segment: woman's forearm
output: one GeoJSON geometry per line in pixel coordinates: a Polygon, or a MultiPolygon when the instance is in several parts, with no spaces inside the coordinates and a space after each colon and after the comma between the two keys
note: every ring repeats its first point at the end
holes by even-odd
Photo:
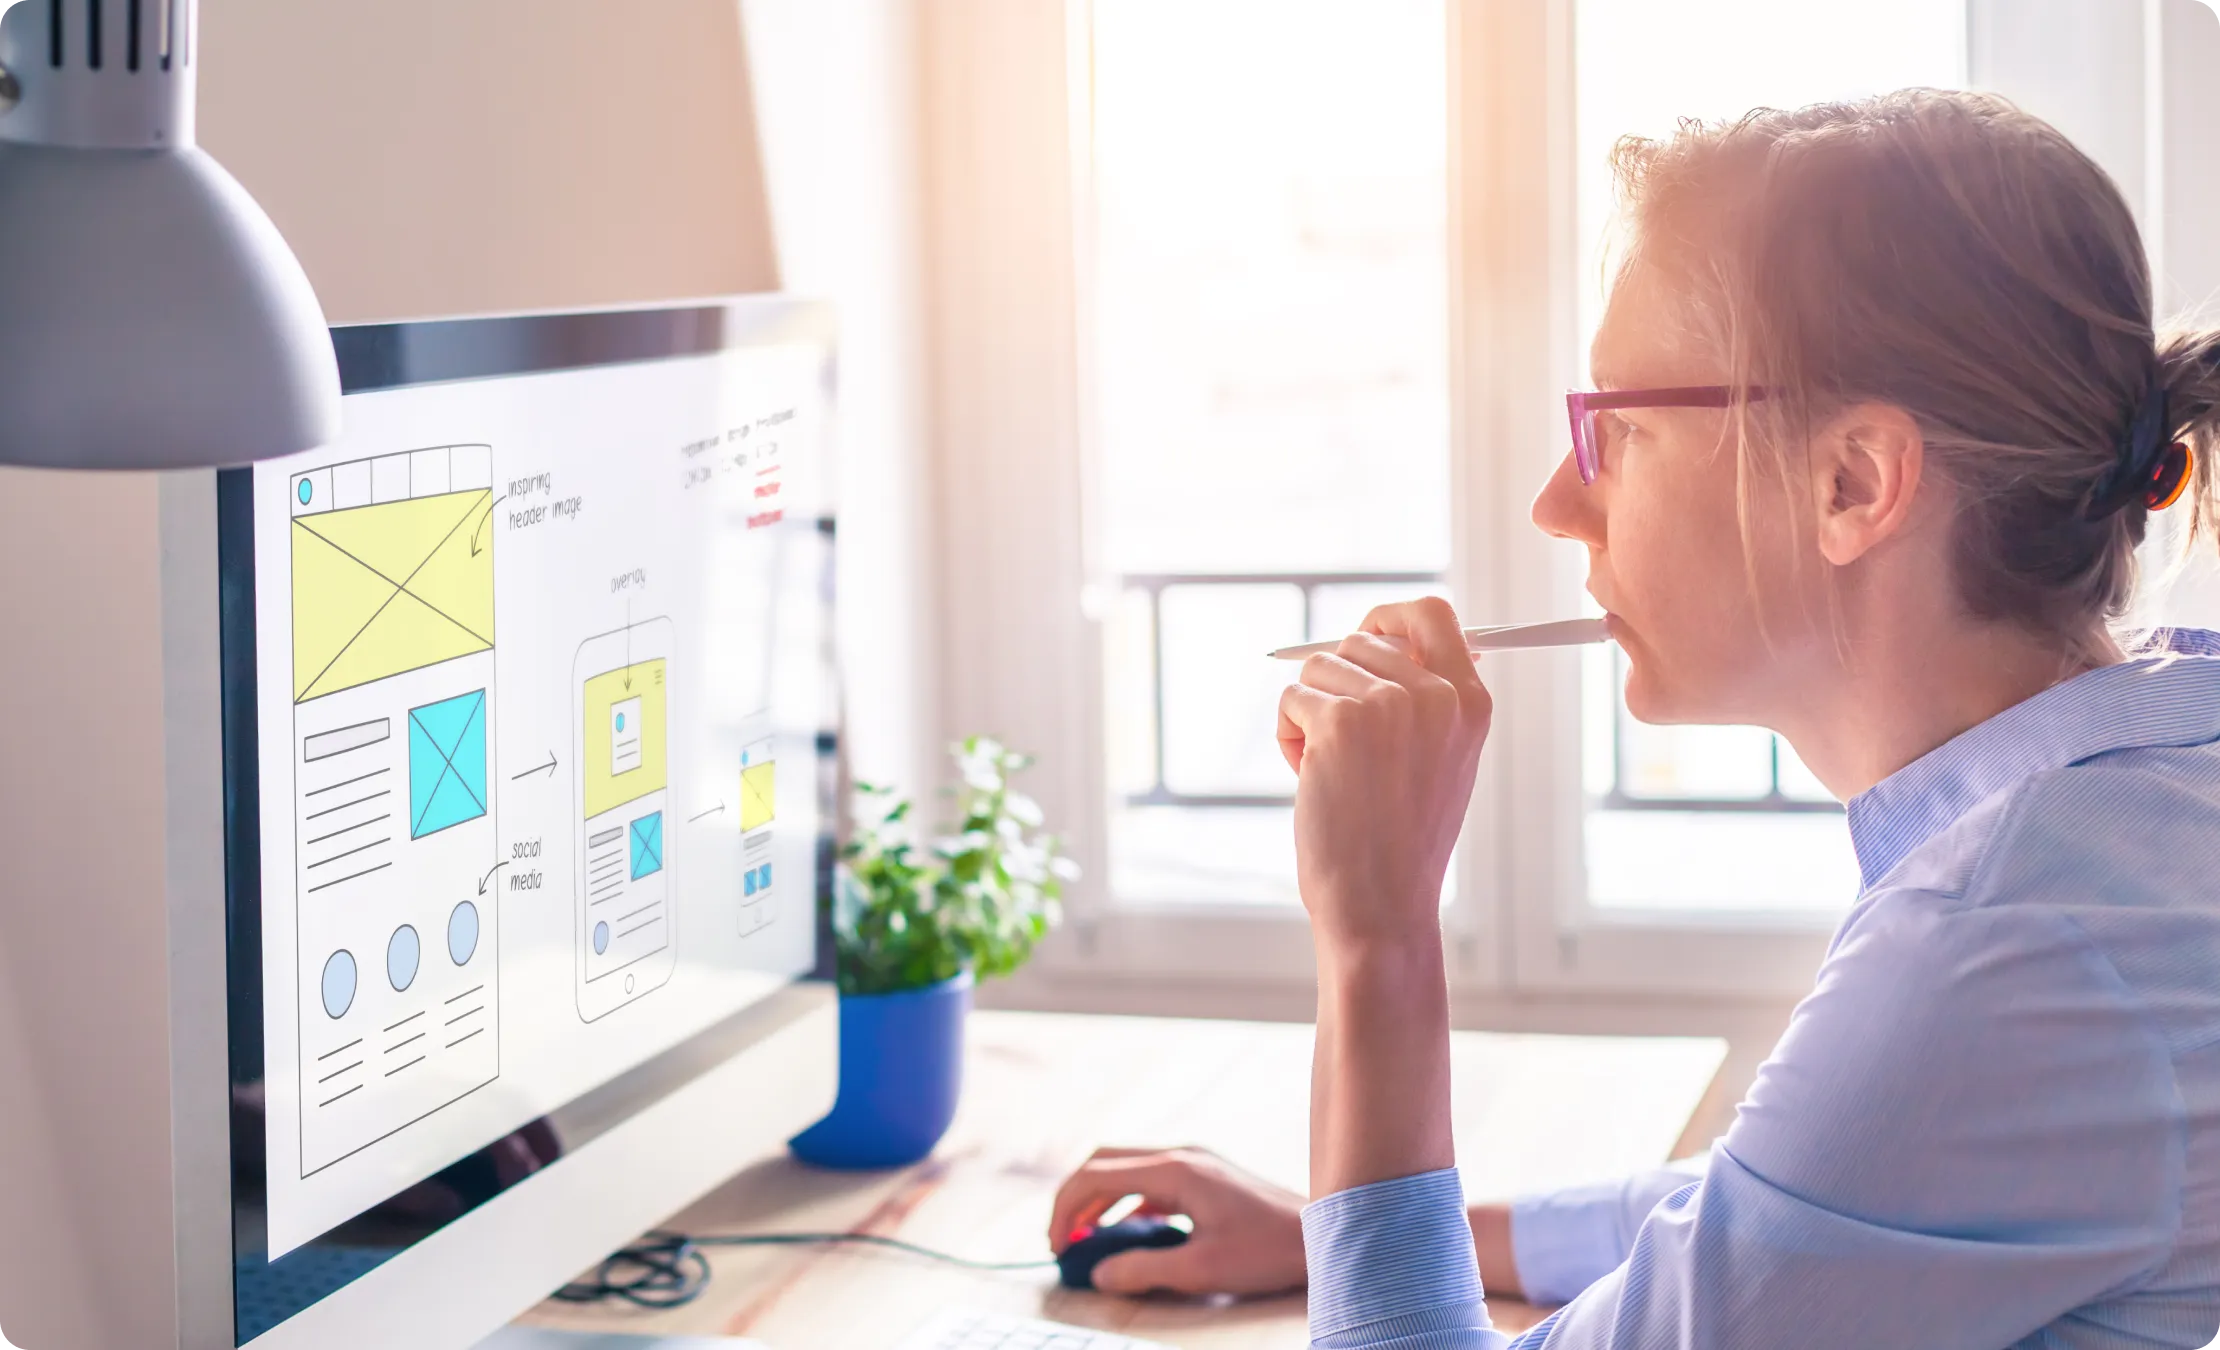
{"type": "Polygon", "coordinates": [[[1312,1201],[1303,1214],[1313,1344],[1502,1347],[1505,1341],[1489,1327],[1454,1165],[1446,979],[1440,925],[1441,882],[1467,807],[1492,708],[1451,608],[1432,598],[1374,610],[1334,654],[1313,655],[1281,698],[1278,740],[1298,779],[1294,818],[1298,881],[1318,952],[1319,1012],[1312,1101],[1312,1201]]]}
{"type": "Polygon", "coordinates": [[[1511,1235],[1511,1211],[1508,1205],[1498,1203],[1469,1206],[1467,1216],[1472,1232],[1483,1285],[1490,1295],[1524,1296],[1515,1261],[1511,1235]]]}
{"type": "Polygon", "coordinates": [[[1453,1167],[1446,976],[1438,931],[1385,942],[1319,944],[1319,1010],[1312,1097],[1312,1195],[1321,1197],[1364,1184],[1453,1167]]]}

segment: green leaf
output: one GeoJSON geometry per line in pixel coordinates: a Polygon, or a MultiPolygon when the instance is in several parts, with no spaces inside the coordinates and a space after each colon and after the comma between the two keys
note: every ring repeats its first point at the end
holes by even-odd
{"type": "Polygon", "coordinates": [[[857,784],[852,837],[840,850],[830,905],[839,989],[854,994],[891,992],[938,983],[969,969],[980,979],[1011,972],[1028,960],[1036,943],[1059,923],[1061,883],[1079,875],[1053,837],[1038,833],[1044,820],[1038,804],[1009,788],[1009,776],[1034,762],[990,737],[973,735],[949,748],[960,784],[951,793],[959,823],[921,847],[910,832],[912,803],[883,785],[857,784]]]}

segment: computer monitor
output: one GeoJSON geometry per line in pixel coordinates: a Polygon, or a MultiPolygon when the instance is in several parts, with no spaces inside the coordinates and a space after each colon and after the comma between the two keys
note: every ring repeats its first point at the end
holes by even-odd
{"type": "Polygon", "coordinates": [[[316,452],[218,474],[215,499],[221,613],[230,1165],[217,1179],[180,1178],[179,1218],[229,1253],[219,1310],[212,1261],[180,1273],[186,1344],[275,1350],[470,1347],[574,1274],[768,1150],[830,1106],[835,1059],[824,987],[797,984],[818,965],[818,896],[830,858],[834,676],[830,649],[832,320],[823,306],[768,298],[603,312],[514,316],[334,329],[345,395],[342,439],[316,452]]]}

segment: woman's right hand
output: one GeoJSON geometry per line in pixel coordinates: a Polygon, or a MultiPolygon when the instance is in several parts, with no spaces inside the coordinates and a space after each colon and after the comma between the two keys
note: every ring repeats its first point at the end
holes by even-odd
{"type": "Polygon", "coordinates": [[[1110,1207],[1131,1194],[1142,1196],[1141,1215],[1185,1215],[1194,1223],[1191,1239],[1180,1247],[1132,1250],[1106,1259],[1094,1268],[1096,1289],[1136,1295],[1158,1289],[1188,1294],[1269,1294],[1300,1288],[1307,1282],[1300,1214],[1304,1197],[1247,1174],[1205,1149],[1152,1150],[1105,1148],[1099,1150],[1060,1187],[1049,1227],[1050,1247],[1060,1253],[1084,1228],[1094,1225],[1110,1207]]]}
{"type": "Polygon", "coordinates": [[[1344,956],[1439,947],[1441,895],[1447,864],[1467,815],[1481,753],[1492,722],[1492,703],[1451,605],[1436,596],[1374,608],[1335,652],[1312,654],[1280,699],[1277,735],[1284,757],[1297,774],[1294,825],[1298,886],[1318,944],[1322,977],[1344,956]]]}

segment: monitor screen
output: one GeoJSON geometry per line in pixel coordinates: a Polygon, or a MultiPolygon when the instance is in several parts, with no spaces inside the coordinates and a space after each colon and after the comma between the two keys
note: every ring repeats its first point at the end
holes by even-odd
{"type": "Polygon", "coordinates": [[[224,600],[237,1330],[241,1344],[507,1186],[517,1184],[717,1055],[720,1027],[814,966],[830,691],[829,342],[808,307],[777,303],[335,329],[346,391],[342,438],[321,450],[222,474],[218,486],[224,600]]]}

